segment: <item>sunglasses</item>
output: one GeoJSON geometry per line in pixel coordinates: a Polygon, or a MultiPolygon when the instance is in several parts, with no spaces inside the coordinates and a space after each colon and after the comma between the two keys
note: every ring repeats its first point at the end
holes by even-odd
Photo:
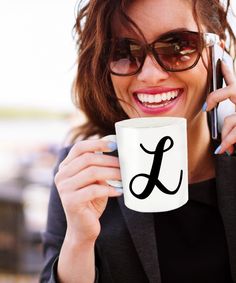
{"type": "Polygon", "coordinates": [[[196,66],[201,56],[202,51],[204,47],[209,47],[220,42],[219,36],[212,33],[202,33],[190,31],[182,31],[178,32],[171,32],[164,34],[150,44],[145,44],[136,40],[128,38],[121,38],[111,39],[110,44],[109,42],[110,47],[108,63],[108,67],[111,74],[119,76],[128,76],[136,74],[142,69],[147,54],[151,54],[156,61],[165,71],[172,72],[178,72],[188,70],[196,66]]]}

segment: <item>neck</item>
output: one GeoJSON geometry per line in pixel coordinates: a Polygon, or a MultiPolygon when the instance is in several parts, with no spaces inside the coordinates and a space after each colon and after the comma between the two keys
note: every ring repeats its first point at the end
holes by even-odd
{"type": "Polygon", "coordinates": [[[200,112],[197,117],[188,124],[188,159],[189,183],[194,183],[206,180],[215,177],[215,169],[213,155],[213,149],[211,141],[210,131],[208,126],[206,113],[200,112]]]}

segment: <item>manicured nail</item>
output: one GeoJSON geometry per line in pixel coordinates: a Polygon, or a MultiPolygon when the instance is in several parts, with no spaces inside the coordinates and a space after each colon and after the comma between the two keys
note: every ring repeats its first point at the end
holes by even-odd
{"type": "Polygon", "coordinates": [[[227,150],[226,149],[226,154],[229,156],[231,156],[230,152],[227,150]]]}
{"type": "Polygon", "coordinates": [[[107,146],[108,146],[108,147],[111,151],[115,151],[117,148],[117,143],[115,142],[109,142],[107,146]]]}
{"type": "Polygon", "coordinates": [[[116,192],[119,193],[123,194],[123,188],[113,187],[116,192]]]}
{"type": "Polygon", "coordinates": [[[220,146],[222,145],[218,146],[214,153],[214,154],[218,154],[220,151],[222,147],[220,146]]]}
{"type": "Polygon", "coordinates": [[[202,111],[205,112],[207,108],[207,102],[205,102],[202,107],[202,111]]]}

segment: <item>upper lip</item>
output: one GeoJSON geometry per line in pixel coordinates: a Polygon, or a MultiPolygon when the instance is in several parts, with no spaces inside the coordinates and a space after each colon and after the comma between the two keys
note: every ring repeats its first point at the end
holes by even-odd
{"type": "Polygon", "coordinates": [[[182,90],[182,88],[165,87],[154,87],[150,88],[145,88],[139,89],[134,91],[133,94],[140,94],[138,93],[147,94],[159,94],[168,92],[173,91],[182,90]]]}

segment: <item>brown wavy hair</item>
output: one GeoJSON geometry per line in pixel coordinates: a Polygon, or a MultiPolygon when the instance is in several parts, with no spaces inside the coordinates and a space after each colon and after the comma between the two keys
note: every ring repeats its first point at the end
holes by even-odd
{"type": "MultiPolygon", "coordinates": [[[[77,108],[83,111],[87,118],[87,122],[81,126],[73,130],[72,135],[71,142],[74,142],[78,137],[87,138],[95,135],[102,136],[114,133],[114,123],[120,120],[128,118],[127,114],[123,111],[115,94],[107,67],[106,43],[112,35],[112,31],[111,24],[114,16],[118,17],[121,24],[130,29],[137,34],[141,34],[141,32],[136,24],[130,19],[126,13],[126,7],[132,2],[129,0],[90,0],[85,6],[81,0],[78,6],[78,11],[74,28],[77,36],[77,50],[78,54],[77,63],[77,72],[73,86],[72,100],[77,108]]],[[[219,0],[184,0],[192,2],[193,15],[200,31],[200,23],[204,24],[209,32],[215,33],[219,35],[221,39],[226,40],[226,34],[228,33],[230,40],[230,45],[234,51],[233,57],[235,57],[235,52],[236,40],[232,30],[227,20],[227,14],[231,8],[228,0],[224,7],[219,0]]]]}

